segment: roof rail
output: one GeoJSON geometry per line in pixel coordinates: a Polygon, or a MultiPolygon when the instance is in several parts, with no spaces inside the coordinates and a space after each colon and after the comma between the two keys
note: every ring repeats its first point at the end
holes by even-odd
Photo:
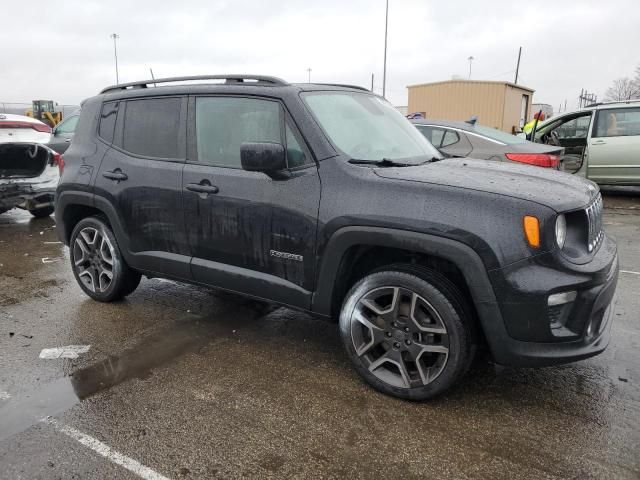
{"type": "Polygon", "coordinates": [[[338,87],[351,88],[364,91],[371,92],[371,90],[361,86],[347,84],[329,83],[322,83],[318,84],[315,85],[319,85],[332,86],[338,87]]]}
{"type": "Polygon", "coordinates": [[[147,88],[152,84],[188,81],[211,80],[225,80],[225,84],[238,84],[249,83],[252,85],[257,84],[277,86],[284,86],[289,84],[285,81],[277,77],[258,75],[228,74],[226,75],[204,75],[192,76],[172,77],[132,82],[114,85],[104,88],[100,94],[129,89],[147,88]],[[245,82],[250,79],[252,82],[245,82]]]}

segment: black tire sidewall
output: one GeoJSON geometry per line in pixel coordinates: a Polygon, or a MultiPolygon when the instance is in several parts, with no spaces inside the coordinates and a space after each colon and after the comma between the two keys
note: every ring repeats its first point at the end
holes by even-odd
{"type": "Polygon", "coordinates": [[[71,265],[76,280],[81,288],[89,297],[102,302],[108,302],[122,298],[122,292],[128,284],[127,276],[128,268],[125,263],[116,240],[115,236],[108,225],[102,219],[95,217],[89,217],[82,220],[74,227],[69,244],[71,265]],[[113,247],[113,279],[108,289],[104,292],[93,292],[86,287],[79,276],[75,265],[74,252],[74,246],[75,240],[81,230],[88,227],[95,228],[108,238],[113,247]]]}
{"type": "Polygon", "coordinates": [[[390,270],[371,274],[356,283],[346,296],[341,310],[339,322],[341,339],[350,358],[356,370],[365,381],[381,392],[397,397],[410,400],[425,400],[440,394],[449,388],[465,373],[468,367],[468,360],[471,350],[471,340],[468,329],[462,318],[463,312],[456,310],[452,301],[447,296],[446,289],[440,289],[434,283],[410,273],[390,270]],[[351,316],[360,298],[373,289],[387,286],[406,288],[417,293],[427,300],[438,311],[447,330],[449,341],[449,354],[445,368],[436,379],[427,385],[410,389],[391,386],[380,380],[367,369],[357,355],[351,339],[351,316]]]}

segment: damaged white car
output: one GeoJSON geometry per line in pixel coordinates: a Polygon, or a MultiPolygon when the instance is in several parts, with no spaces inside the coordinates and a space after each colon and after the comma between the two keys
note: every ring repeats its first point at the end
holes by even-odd
{"type": "Polygon", "coordinates": [[[59,167],[63,167],[60,155],[45,145],[51,138],[51,128],[43,122],[30,117],[8,114],[0,114],[0,214],[14,208],[19,208],[27,210],[37,218],[49,216],[54,210],[54,196],[59,177],[59,167]]]}

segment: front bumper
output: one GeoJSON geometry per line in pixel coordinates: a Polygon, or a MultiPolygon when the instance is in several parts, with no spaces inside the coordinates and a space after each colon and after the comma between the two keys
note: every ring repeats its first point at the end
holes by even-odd
{"type": "Polygon", "coordinates": [[[497,363],[516,366],[541,366],[572,362],[600,354],[609,343],[615,293],[619,270],[616,244],[607,236],[589,263],[578,266],[562,259],[557,252],[551,252],[527,259],[504,268],[490,272],[490,276],[502,316],[502,323],[487,339],[497,363]],[[549,295],[575,291],[575,299],[560,305],[548,306],[549,295]]]}

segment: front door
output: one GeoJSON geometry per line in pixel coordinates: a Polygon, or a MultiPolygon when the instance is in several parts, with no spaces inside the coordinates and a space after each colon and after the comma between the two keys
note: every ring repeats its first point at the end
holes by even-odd
{"type": "Polygon", "coordinates": [[[50,142],[48,144],[49,147],[61,154],[65,152],[71,143],[80,115],[72,115],[56,126],[53,131],[50,142]]]}
{"type": "Polygon", "coordinates": [[[307,308],[313,288],[317,217],[320,195],[320,183],[316,165],[297,130],[280,102],[268,99],[225,96],[204,96],[190,98],[189,133],[189,154],[183,177],[183,194],[186,230],[193,257],[191,270],[195,281],[307,308]],[[239,149],[243,142],[271,142],[285,144],[289,169],[270,175],[242,170],[239,149]]]}
{"type": "Polygon", "coordinates": [[[135,268],[148,272],[159,272],[179,279],[190,279],[190,252],[187,244],[182,212],[182,174],[186,153],[186,97],[158,97],[106,103],[103,109],[99,136],[109,143],[113,139],[112,145],[103,158],[95,182],[96,202],[105,202],[99,206],[111,213],[110,218],[128,262],[135,268]],[[118,111],[115,125],[103,132],[102,123],[113,124],[114,110],[118,111]]]}
{"type": "Polygon", "coordinates": [[[608,184],[640,184],[640,106],[631,108],[615,108],[599,110],[596,115],[595,125],[588,145],[588,178],[599,183],[608,184]]]}

